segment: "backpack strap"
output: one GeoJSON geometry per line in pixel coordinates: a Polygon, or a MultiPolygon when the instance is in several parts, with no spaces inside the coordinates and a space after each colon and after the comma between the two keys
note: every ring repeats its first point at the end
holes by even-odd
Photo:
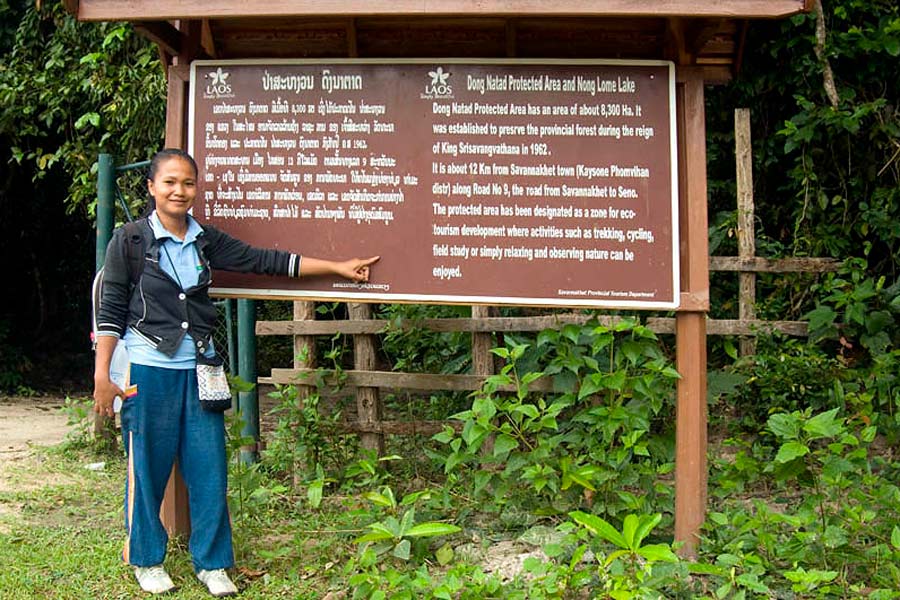
{"type": "Polygon", "coordinates": [[[137,286],[144,268],[146,250],[142,224],[143,220],[126,222],[123,227],[126,236],[125,247],[125,251],[129,280],[133,286],[137,286]]]}

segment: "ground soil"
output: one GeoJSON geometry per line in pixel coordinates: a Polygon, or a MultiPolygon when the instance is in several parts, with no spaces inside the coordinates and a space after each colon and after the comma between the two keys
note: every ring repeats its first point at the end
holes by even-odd
{"type": "Polygon", "coordinates": [[[57,397],[0,397],[0,491],[8,491],[13,489],[15,482],[11,481],[8,473],[9,467],[30,457],[35,447],[56,445],[62,441],[70,429],[67,425],[67,418],[60,409],[64,406],[64,400],[57,397]]]}

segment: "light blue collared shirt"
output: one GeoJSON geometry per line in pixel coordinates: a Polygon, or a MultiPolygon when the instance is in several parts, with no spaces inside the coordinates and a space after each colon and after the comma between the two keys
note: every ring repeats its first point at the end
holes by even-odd
{"type": "MultiPolygon", "coordinates": [[[[174,280],[180,283],[183,291],[197,285],[203,267],[196,246],[196,239],[202,232],[202,228],[191,216],[187,215],[188,228],[183,240],[178,239],[164,228],[155,211],[147,218],[152,231],[160,246],[159,259],[159,267],[174,280]]],[[[149,366],[177,369],[194,369],[196,364],[196,353],[194,341],[190,334],[186,334],[182,342],[173,357],[169,357],[155,348],[129,328],[125,335],[124,339],[131,363],[149,366]]],[[[214,355],[214,349],[211,343],[206,356],[214,355]]]]}

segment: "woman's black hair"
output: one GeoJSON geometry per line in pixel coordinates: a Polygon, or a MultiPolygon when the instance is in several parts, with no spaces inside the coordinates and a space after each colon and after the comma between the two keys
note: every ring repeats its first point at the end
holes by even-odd
{"type": "MultiPolygon", "coordinates": [[[[195,178],[198,176],[198,167],[193,157],[185,151],[175,148],[164,148],[156,153],[152,158],[148,169],[147,178],[150,181],[154,180],[161,164],[173,158],[179,158],[185,160],[191,165],[195,178]]],[[[149,216],[155,208],[155,200],[152,195],[148,194],[149,198],[146,206],[142,214],[143,217],[149,216]]]]}

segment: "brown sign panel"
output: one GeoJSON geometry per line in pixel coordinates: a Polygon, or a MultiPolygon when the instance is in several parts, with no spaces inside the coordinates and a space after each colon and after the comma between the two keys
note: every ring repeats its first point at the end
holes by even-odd
{"type": "Polygon", "coordinates": [[[359,285],[327,278],[293,279],[216,273],[214,292],[222,295],[381,301],[641,308],[675,308],[679,297],[673,65],[657,61],[510,61],[466,62],[446,61],[265,61],[194,62],[191,72],[189,147],[202,171],[194,216],[250,243],[328,258],[380,256],[369,283],[359,285]]]}

